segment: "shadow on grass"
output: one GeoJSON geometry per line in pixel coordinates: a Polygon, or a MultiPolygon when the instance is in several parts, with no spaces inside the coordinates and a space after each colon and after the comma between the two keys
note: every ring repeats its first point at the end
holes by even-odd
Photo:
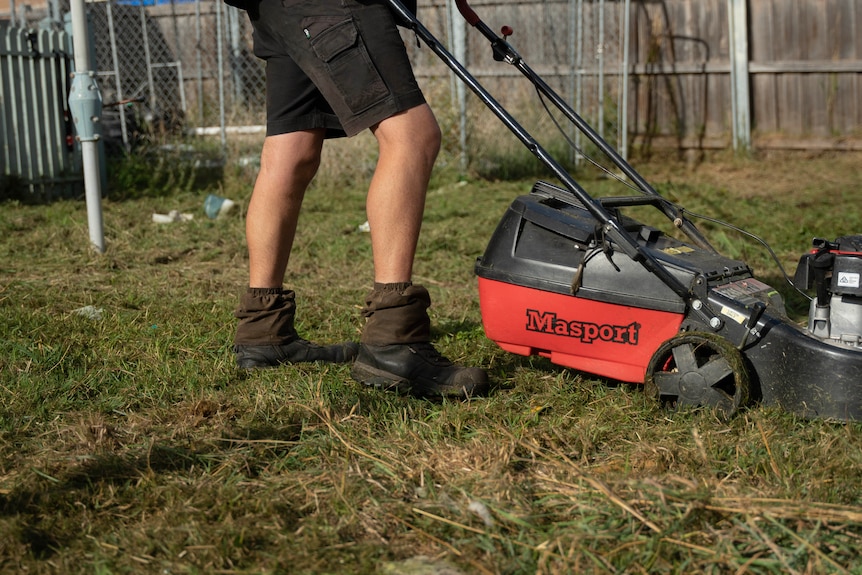
{"type": "Polygon", "coordinates": [[[132,485],[149,476],[188,473],[220,466],[230,457],[236,456],[235,472],[246,477],[253,478],[271,461],[273,450],[286,453],[300,437],[301,425],[290,425],[280,428],[264,425],[231,430],[225,437],[201,448],[193,448],[157,443],[125,453],[102,453],[89,458],[57,478],[35,470],[38,480],[27,482],[27,486],[17,486],[7,493],[0,493],[0,517],[11,519],[5,534],[0,531],[0,539],[12,540],[25,549],[37,560],[48,560],[71,542],[80,539],[79,522],[75,517],[86,509],[96,511],[103,506],[99,501],[106,492],[115,493],[109,486],[124,487],[132,485]]]}
{"type": "MultiPolygon", "coordinates": [[[[222,460],[226,452],[233,450],[234,442],[226,441],[224,450],[214,449],[193,449],[160,444],[154,444],[148,448],[136,450],[135,453],[121,454],[107,453],[94,456],[68,471],[62,478],[53,478],[41,472],[36,473],[46,481],[40,483],[47,488],[13,489],[9,494],[0,494],[0,514],[10,515],[29,510],[38,510],[48,503],[54,494],[95,488],[106,483],[117,485],[122,485],[148,474],[159,474],[189,471],[195,468],[212,466],[213,462],[222,460]]],[[[266,435],[266,439],[272,439],[276,431],[257,430],[249,433],[248,438],[266,435]]],[[[298,435],[290,433],[289,437],[296,439],[298,435]]]]}

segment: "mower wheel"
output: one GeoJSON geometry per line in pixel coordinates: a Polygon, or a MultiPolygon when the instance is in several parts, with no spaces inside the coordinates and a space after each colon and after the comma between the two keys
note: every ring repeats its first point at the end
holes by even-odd
{"type": "Polygon", "coordinates": [[[645,391],[653,395],[663,407],[675,409],[686,407],[709,407],[724,417],[729,417],[748,402],[749,388],[748,376],[741,353],[726,339],[707,333],[691,332],[678,335],[663,343],[653,355],[647,367],[645,381],[645,391]]]}

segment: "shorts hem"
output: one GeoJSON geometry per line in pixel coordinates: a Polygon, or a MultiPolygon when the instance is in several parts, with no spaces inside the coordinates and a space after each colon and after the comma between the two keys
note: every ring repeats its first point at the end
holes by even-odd
{"type": "Polygon", "coordinates": [[[326,129],[326,138],[331,138],[344,137],[346,134],[336,117],[318,114],[287,118],[281,118],[276,120],[268,121],[266,127],[266,136],[275,136],[295,132],[316,129],[326,129]]]}
{"type": "Polygon", "coordinates": [[[405,94],[401,94],[397,97],[389,97],[365,112],[350,117],[347,121],[342,124],[345,133],[349,136],[353,136],[396,114],[426,103],[423,93],[419,89],[405,94]]]}

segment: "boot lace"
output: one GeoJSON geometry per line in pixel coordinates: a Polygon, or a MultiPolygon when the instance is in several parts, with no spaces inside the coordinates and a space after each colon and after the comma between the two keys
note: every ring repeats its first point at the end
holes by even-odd
{"type": "Polygon", "coordinates": [[[413,353],[417,354],[429,363],[439,367],[447,367],[453,365],[451,361],[440,353],[431,343],[420,343],[416,344],[411,344],[409,347],[413,353]]]}

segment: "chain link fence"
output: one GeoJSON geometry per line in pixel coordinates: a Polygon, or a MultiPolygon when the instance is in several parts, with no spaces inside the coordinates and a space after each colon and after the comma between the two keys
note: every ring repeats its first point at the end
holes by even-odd
{"type": "MultiPolygon", "coordinates": [[[[252,55],[251,26],[245,13],[216,0],[111,0],[86,3],[92,34],[94,61],[104,105],[102,133],[108,146],[132,147],[141,133],[173,134],[181,132],[213,134],[264,124],[265,87],[263,63],[252,55]]],[[[578,113],[618,146],[624,143],[624,114],[620,114],[623,82],[623,13],[627,0],[536,0],[529,2],[510,0],[476,0],[470,4],[492,29],[509,24],[516,30],[511,42],[537,72],[570,101],[578,113]]],[[[419,0],[419,19],[505,105],[535,113],[536,102],[524,104],[524,88],[513,88],[517,71],[493,61],[487,41],[467,29],[452,0],[419,0]]],[[[462,147],[483,130],[484,115],[472,107],[482,105],[470,98],[464,105],[463,88],[440,60],[406,31],[404,35],[418,78],[443,122],[450,122],[461,135],[462,147]]],[[[22,9],[34,0],[14,4],[31,26],[68,26],[68,0],[50,0],[44,11],[22,9]]]]}
{"type": "Polygon", "coordinates": [[[215,126],[262,124],[264,120],[264,87],[263,64],[251,54],[251,28],[245,14],[216,0],[201,1],[118,0],[89,5],[96,43],[95,51],[106,113],[105,137],[115,140],[119,137],[127,148],[133,142],[137,131],[145,130],[162,134],[215,126]]]}

